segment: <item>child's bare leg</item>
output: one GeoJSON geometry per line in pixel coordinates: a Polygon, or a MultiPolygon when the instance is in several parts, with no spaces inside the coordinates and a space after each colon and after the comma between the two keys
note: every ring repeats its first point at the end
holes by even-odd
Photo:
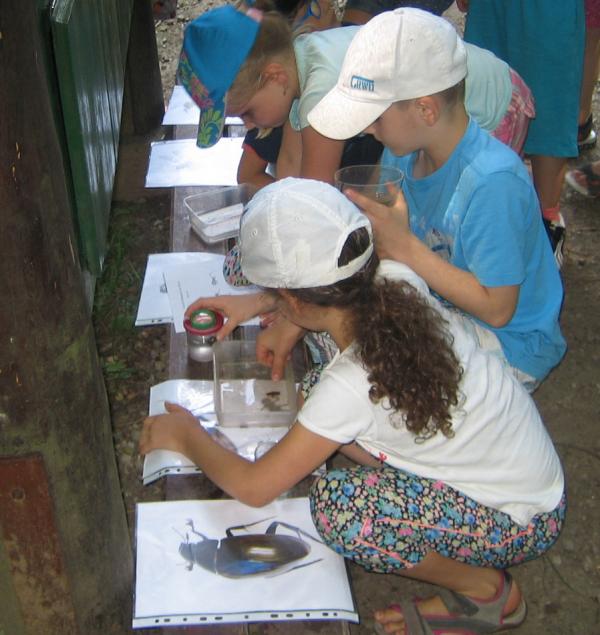
{"type": "MultiPolygon", "coordinates": [[[[556,157],[541,155],[532,155],[531,161],[534,184],[541,204],[542,212],[553,210],[559,205],[560,197],[564,180],[564,176],[567,166],[567,159],[562,157],[556,157]]],[[[556,220],[553,218],[548,218],[548,220],[556,220]]]]}
{"type": "MultiPolygon", "coordinates": [[[[444,557],[434,552],[429,552],[419,564],[409,569],[402,570],[401,575],[414,579],[440,586],[477,600],[487,600],[492,598],[498,593],[502,579],[499,571],[492,568],[476,567],[444,557]]],[[[386,633],[404,633],[404,623],[402,615],[397,609],[385,609],[375,612],[375,619],[383,626],[386,633]]],[[[444,615],[448,613],[447,607],[438,596],[418,602],[418,609],[423,615],[430,614],[444,615]]],[[[518,608],[521,600],[521,593],[514,581],[504,608],[503,616],[510,615],[518,608]]]]}

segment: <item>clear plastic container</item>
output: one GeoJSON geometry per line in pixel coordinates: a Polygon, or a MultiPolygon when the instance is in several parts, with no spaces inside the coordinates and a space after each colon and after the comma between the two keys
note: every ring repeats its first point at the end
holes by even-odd
{"type": "Polygon", "coordinates": [[[202,240],[207,243],[213,243],[237,236],[239,232],[239,224],[244,206],[252,197],[256,190],[253,186],[246,184],[236,186],[212,189],[201,193],[186,197],[183,202],[187,210],[192,230],[199,235],[202,240]]]}
{"type": "Polygon", "coordinates": [[[220,425],[234,427],[264,426],[268,427],[287,426],[294,422],[297,410],[296,391],[291,363],[286,364],[284,379],[277,381],[271,380],[271,370],[258,362],[256,358],[254,341],[238,341],[227,340],[213,344],[214,360],[214,397],[215,411],[220,425]]]}

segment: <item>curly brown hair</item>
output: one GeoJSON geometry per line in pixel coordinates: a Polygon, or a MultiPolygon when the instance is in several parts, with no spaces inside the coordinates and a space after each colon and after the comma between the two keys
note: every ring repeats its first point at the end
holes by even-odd
{"type": "MultiPolygon", "coordinates": [[[[404,281],[394,281],[376,276],[379,260],[374,253],[361,270],[352,276],[333,285],[306,289],[289,289],[288,292],[304,302],[326,307],[350,308],[348,329],[354,340],[358,356],[368,371],[368,379],[371,384],[369,395],[372,402],[377,403],[387,397],[391,410],[399,413],[400,417],[390,417],[391,424],[398,428],[405,415],[405,426],[421,441],[434,436],[439,430],[447,437],[453,436],[451,410],[460,403],[459,385],[462,375],[462,368],[452,348],[453,339],[441,314],[411,285],[404,281]]],[[[337,263],[341,266],[351,261],[367,248],[371,239],[366,230],[362,228],[350,234],[337,263]]]]}

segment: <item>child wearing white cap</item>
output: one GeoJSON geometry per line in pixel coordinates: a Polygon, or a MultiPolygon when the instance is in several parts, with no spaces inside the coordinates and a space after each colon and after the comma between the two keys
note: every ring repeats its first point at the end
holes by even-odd
{"type": "Polygon", "coordinates": [[[563,294],[561,281],[541,219],[539,204],[531,179],[519,157],[480,128],[465,110],[463,99],[467,70],[465,46],[452,26],[443,19],[416,9],[400,9],[377,16],[363,27],[349,46],[337,84],[307,116],[313,128],[327,137],[341,139],[366,129],[386,146],[381,163],[398,166],[405,173],[402,190],[391,209],[375,204],[353,192],[348,194],[372,219],[379,255],[406,263],[418,273],[435,293],[461,311],[482,346],[495,351],[529,390],[533,390],[562,358],[566,348],[558,323],[563,294]]]}
{"type": "MultiPolygon", "coordinates": [[[[345,53],[359,27],[351,26],[308,33],[295,38],[285,18],[276,12],[251,9],[246,14],[226,5],[203,13],[186,27],[178,73],[179,79],[201,110],[197,141],[199,146],[207,147],[216,143],[221,136],[226,114],[240,116],[248,128],[272,128],[284,125],[283,141],[277,168],[278,176],[300,176],[333,182],[334,173],[340,166],[344,145],[343,141],[324,137],[313,130],[307,118],[308,113],[336,83],[345,53]]],[[[532,114],[530,95],[524,84],[513,81],[515,76],[507,64],[489,52],[473,45],[469,55],[472,80],[468,86],[466,100],[469,108],[482,125],[492,131],[498,130],[502,140],[519,150],[522,126],[514,130],[506,130],[506,116],[512,121],[527,121],[532,114]],[[518,109],[518,118],[511,109],[518,109]]]]}
{"type": "Polygon", "coordinates": [[[297,421],[279,443],[253,463],[216,443],[187,409],[167,403],[167,414],[146,418],[140,441],[142,454],[161,447],[184,453],[226,493],[248,505],[263,506],[290,488],[339,450],[360,465],[330,471],[315,481],[310,493],[313,520],[324,541],[338,552],[370,570],[398,574],[440,585],[446,589],[430,600],[394,605],[375,614],[379,632],[421,634],[461,628],[463,632],[491,632],[518,625],[525,619],[526,607],[520,591],[505,568],[543,554],[557,539],[565,516],[564,479],[559,459],[531,398],[498,358],[480,349],[455,312],[448,311],[431,295],[422,279],[402,263],[379,260],[374,250],[369,219],[339,191],[320,181],[286,179],[264,187],[250,202],[240,224],[243,274],[265,291],[248,301],[256,309],[277,307],[281,317],[299,328],[328,332],[340,349],[297,414],[297,421]]]}

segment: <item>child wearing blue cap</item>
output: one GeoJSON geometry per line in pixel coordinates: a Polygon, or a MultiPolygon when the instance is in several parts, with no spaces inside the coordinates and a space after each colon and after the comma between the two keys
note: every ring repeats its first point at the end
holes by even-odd
{"type": "MultiPolygon", "coordinates": [[[[245,14],[228,5],[207,12],[192,21],[186,29],[179,68],[179,79],[201,109],[197,144],[202,147],[212,146],[220,138],[226,114],[240,116],[248,127],[271,128],[285,124],[282,146],[277,167],[278,178],[291,175],[333,182],[334,173],[340,165],[345,141],[323,137],[309,124],[308,113],[336,83],[346,51],[360,27],[335,28],[301,35],[295,38],[287,20],[277,12],[263,12],[251,7],[245,14]]],[[[514,83],[510,67],[488,52],[473,46],[468,48],[469,80],[466,91],[467,108],[483,127],[492,131],[503,127],[503,120],[510,110],[511,120],[515,119],[513,94],[519,93],[520,115],[526,122],[533,113],[533,108],[526,86],[514,83]]],[[[513,144],[508,135],[504,141],[513,144]]]]}

